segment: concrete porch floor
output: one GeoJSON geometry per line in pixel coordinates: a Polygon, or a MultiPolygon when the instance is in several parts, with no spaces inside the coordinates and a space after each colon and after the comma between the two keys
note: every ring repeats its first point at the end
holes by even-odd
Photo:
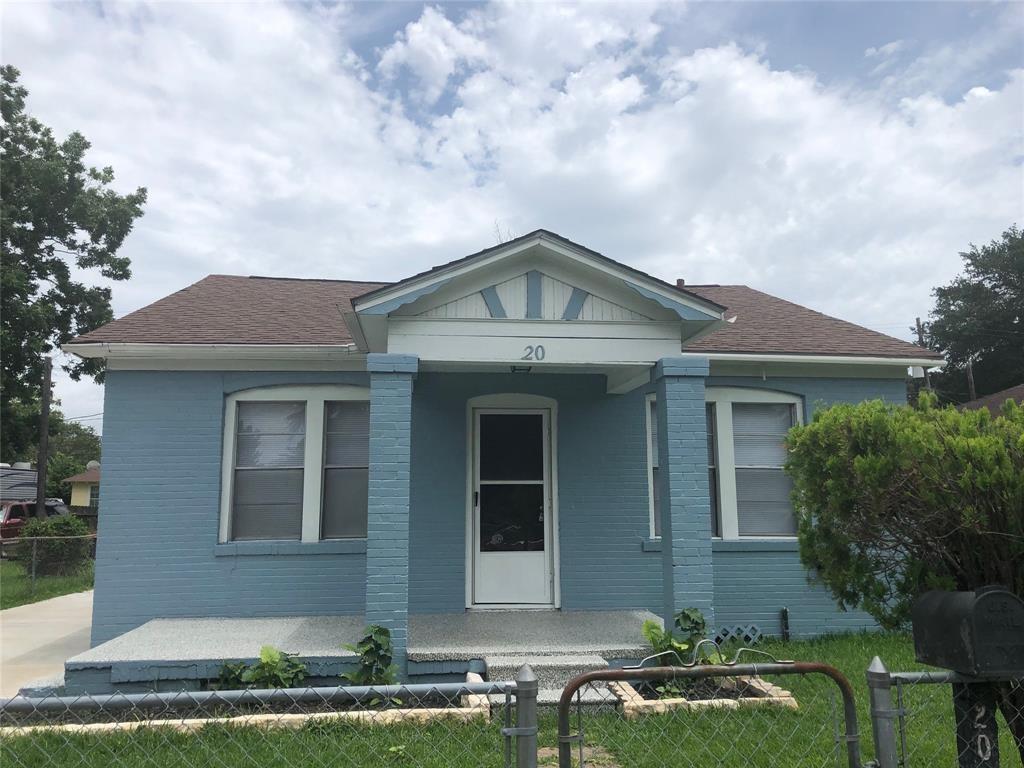
{"type": "MultiPolygon", "coordinates": [[[[356,656],[342,646],[356,642],[365,632],[364,616],[342,615],[256,618],[189,618],[157,619],[69,659],[64,666],[67,693],[141,690],[198,686],[200,681],[216,678],[225,662],[257,659],[261,645],[270,645],[301,657],[306,664],[313,684],[330,684],[356,661],[356,656]]],[[[600,657],[608,661],[641,658],[649,652],[640,632],[644,620],[657,617],[646,611],[486,611],[417,615],[409,617],[408,672],[415,678],[486,670],[485,661],[499,657],[600,657]]]]}
{"type": "Polygon", "coordinates": [[[650,651],[640,632],[644,620],[659,618],[650,612],[641,610],[596,611],[528,610],[475,610],[457,614],[435,614],[410,616],[408,655],[410,661],[447,661],[479,659],[497,655],[535,656],[577,654],[597,655],[609,659],[641,658],[650,651]]]}

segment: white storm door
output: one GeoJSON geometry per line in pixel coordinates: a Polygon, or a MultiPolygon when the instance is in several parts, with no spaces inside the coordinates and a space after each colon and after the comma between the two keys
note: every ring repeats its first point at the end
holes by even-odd
{"type": "Polygon", "coordinates": [[[474,413],[473,574],[473,603],[478,605],[553,605],[552,573],[549,412],[545,409],[477,409],[474,413]]]}

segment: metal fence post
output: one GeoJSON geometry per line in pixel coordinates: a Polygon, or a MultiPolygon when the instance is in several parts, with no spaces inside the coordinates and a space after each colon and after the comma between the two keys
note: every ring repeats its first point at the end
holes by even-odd
{"type": "Polygon", "coordinates": [[[538,736],[537,701],[539,684],[535,674],[529,664],[524,664],[517,673],[516,682],[516,768],[537,768],[538,754],[538,736]]]}
{"type": "Polygon", "coordinates": [[[30,594],[34,595],[36,584],[37,553],[37,546],[38,540],[34,537],[32,541],[31,576],[30,587],[30,594]]]}
{"type": "Polygon", "coordinates": [[[898,768],[899,764],[898,757],[895,724],[897,714],[892,704],[892,682],[889,672],[880,658],[875,656],[866,672],[867,684],[869,689],[870,713],[875,751],[875,764],[880,768],[898,768]]]}

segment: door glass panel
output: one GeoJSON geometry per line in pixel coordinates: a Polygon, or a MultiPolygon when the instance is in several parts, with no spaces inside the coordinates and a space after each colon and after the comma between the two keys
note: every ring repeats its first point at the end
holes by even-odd
{"type": "Polygon", "coordinates": [[[543,480],[543,416],[539,414],[480,414],[480,481],[497,480],[543,480]]]}
{"type": "Polygon", "coordinates": [[[530,484],[506,484],[496,485],[480,484],[480,552],[544,551],[544,485],[540,483],[530,484]]]}

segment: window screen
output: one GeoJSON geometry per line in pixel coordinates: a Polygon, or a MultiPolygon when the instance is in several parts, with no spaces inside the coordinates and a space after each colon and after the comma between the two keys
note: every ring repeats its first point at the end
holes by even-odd
{"type": "Polygon", "coordinates": [[[367,535],[369,429],[369,403],[364,401],[330,401],[325,403],[325,425],[324,476],[321,527],[321,538],[361,538],[367,535]]]}
{"type": "Polygon", "coordinates": [[[656,538],[661,536],[661,507],[660,502],[658,436],[657,404],[655,400],[650,400],[649,405],[648,416],[650,440],[649,452],[651,467],[651,478],[653,518],[653,534],[656,538]]]}
{"type": "Polygon", "coordinates": [[[231,525],[233,540],[299,539],[301,534],[306,419],[304,402],[240,402],[237,407],[236,447],[231,525]]]}
{"type": "Polygon", "coordinates": [[[706,422],[708,457],[708,466],[711,524],[712,536],[721,536],[720,523],[717,458],[716,435],[715,408],[713,404],[706,404],[706,422]]]}
{"type": "Polygon", "coordinates": [[[794,422],[794,410],[791,404],[737,404],[733,404],[733,427],[736,473],[738,531],[740,535],[755,536],[795,536],[796,524],[790,496],[792,488],[791,479],[781,470],[786,458],[785,437],[794,422]]]}
{"type": "MultiPolygon", "coordinates": [[[[706,422],[708,453],[710,507],[711,511],[711,528],[713,536],[720,536],[718,501],[718,487],[716,462],[714,406],[709,403],[706,407],[706,422]]],[[[656,401],[651,400],[649,407],[648,416],[650,427],[651,442],[649,452],[651,464],[654,529],[654,537],[661,537],[661,514],[659,480],[658,427],[656,401]]]]}

